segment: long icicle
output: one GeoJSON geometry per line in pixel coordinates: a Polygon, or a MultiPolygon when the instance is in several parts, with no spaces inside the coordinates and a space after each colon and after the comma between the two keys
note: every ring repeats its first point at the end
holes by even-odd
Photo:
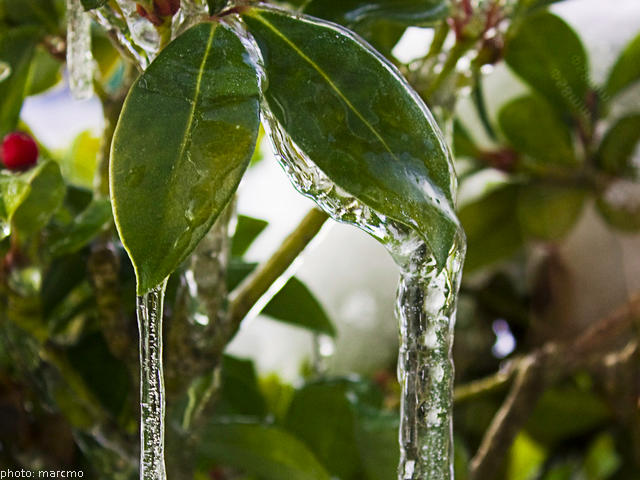
{"type": "Polygon", "coordinates": [[[162,356],[162,326],[164,294],[166,281],[145,294],[137,297],[137,314],[140,337],[140,406],[141,410],[140,431],[141,444],[140,463],[140,480],[166,480],[164,453],[164,433],[165,399],[162,356]]]}
{"type": "Polygon", "coordinates": [[[85,99],[90,98],[93,94],[93,59],[91,51],[90,16],[85,12],[80,0],[67,0],[66,4],[67,8],[67,41],[66,52],[67,66],[69,74],[69,83],[72,94],[76,99],[85,99]]]}
{"type": "Polygon", "coordinates": [[[455,320],[456,299],[460,278],[464,250],[452,250],[446,268],[438,272],[432,259],[427,255],[426,248],[422,245],[401,269],[401,276],[397,297],[397,311],[400,333],[400,344],[398,368],[398,377],[402,388],[400,438],[401,458],[398,474],[399,480],[449,480],[453,478],[452,410],[452,390],[454,375],[452,356],[453,332],[455,320]]]}

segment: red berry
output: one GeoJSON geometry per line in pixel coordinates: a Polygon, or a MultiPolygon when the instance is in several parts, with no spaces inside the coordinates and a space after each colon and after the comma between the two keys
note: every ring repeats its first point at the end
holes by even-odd
{"type": "Polygon", "coordinates": [[[6,135],[3,140],[0,150],[0,158],[7,169],[14,171],[23,171],[29,169],[37,163],[38,153],[38,148],[32,137],[27,134],[20,132],[14,132],[6,135]]]}

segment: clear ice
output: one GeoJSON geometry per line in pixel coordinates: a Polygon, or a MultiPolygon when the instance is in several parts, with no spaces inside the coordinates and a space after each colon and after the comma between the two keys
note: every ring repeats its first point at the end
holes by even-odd
{"type": "Polygon", "coordinates": [[[123,14],[129,29],[132,38],[135,43],[145,51],[151,62],[159,52],[161,45],[161,39],[159,34],[154,25],[149,21],[137,13],[136,6],[136,1],[132,0],[115,0],[123,14]]]}
{"type": "Polygon", "coordinates": [[[89,14],[85,12],[80,0],[67,0],[66,4],[67,8],[67,40],[66,53],[67,65],[69,76],[69,83],[72,94],[76,99],[85,99],[90,98],[93,94],[93,59],[91,51],[91,36],[90,32],[91,20],[89,14]]]}
{"type": "Polygon", "coordinates": [[[137,297],[137,314],[140,338],[140,409],[141,413],[140,428],[141,449],[140,456],[140,480],[165,480],[164,438],[165,400],[162,355],[162,327],[164,292],[166,281],[145,294],[137,297]]]}

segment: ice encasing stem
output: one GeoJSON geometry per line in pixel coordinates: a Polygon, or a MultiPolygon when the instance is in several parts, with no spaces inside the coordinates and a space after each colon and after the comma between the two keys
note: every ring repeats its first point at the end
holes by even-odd
{"type": "Polygon", "coordinates": [[[397,311],[400,333],[398,376],[402,388],[400,438],[401,458],[398,475],[399,480],[451,480],[453,476],[452,411],[453,404],[452,393],[454,371],[451,353],[455,320],[456,297],[459,283],[463,251],[453,250],[445,269],[438,270],[433,260],[427,254],[426,247],[422,246],[413,253],[406,265],[401,265],[401,276],[397,298],[397,311]]]}
{"type": "Polygon", "coordinates": [[[164,453],[164,433],[165,399],[162,357],[162,327],[164,292],[166,285],[166,281],[137,298],[137,314],[140,337],[140,407],[141,411],[140,430],[141,445],[140,464],[140,480],[166,480],[164,453]]]}
{"type": "Polygon", "coordinates": [[[67,0],[66,4],[67,8],[67,43],[66,52],[67,66],[69,74],[69,86],[74,97],[78,99],[86,99],[92,96],[93,92],[93,59],[91,51],[91,36],[90,32],[91,20],[89,15],[85,12],[80,0],[67,0]]]}

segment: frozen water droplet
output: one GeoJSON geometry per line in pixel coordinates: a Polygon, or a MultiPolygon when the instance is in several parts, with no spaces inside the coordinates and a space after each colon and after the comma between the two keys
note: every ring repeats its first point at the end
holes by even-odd
{"type": "Polygon", "coordinates": [[[11,67],[7,62],[1,61],[0,62],[0,82],[1,82],[7,79],[11,74],[11,67]]]}
{"type": "Polygon", "coordinates": [[[133,41],[147,53],[149,60],[153,60],[159,51],[161,43],[160,35],[152,23],[137,13],[135,0],[115,0],[120,8],[124,16],[130,32],[133,41]]]}
{"type": "Polygon", "coordinates": [[[91,21],[89,15],[85,12],[80,0],[67,0],[67,50],[66,54],[69,77],[69,85],[74,98],[79,99],[85,99],[90,98],[93,94],[93,58],[91,52],[91,42],[90,27],[91,21]]]}

